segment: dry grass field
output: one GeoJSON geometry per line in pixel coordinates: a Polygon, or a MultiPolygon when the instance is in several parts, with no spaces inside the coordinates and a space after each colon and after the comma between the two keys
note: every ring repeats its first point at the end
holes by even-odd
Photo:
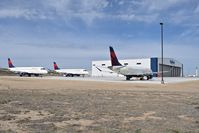
{"type": "Polygon", "coordinates": [[[76,132],[91,133],[144,133],[199,133],[199,81],[192,81],[181,83],[160,85],[158,84],[129,84],[87,81],[76,81],[52,80],[32,78],[6,77],[0,77],[0,133],[72,133],[76,132]]]}

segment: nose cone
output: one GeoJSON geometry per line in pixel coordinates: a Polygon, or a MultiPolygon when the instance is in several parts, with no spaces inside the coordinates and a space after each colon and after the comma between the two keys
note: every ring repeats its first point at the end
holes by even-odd
{"type": "Polygon", "coordinates": [[[51,71],[49,70],[51,69],[46,69],[45,72],[46,70],[46,74],[51,71]]]}
{"type": "Polygon", "coordinates": [[[42,72],[43,74],[47,74],[50,70],[45,68],[42,68],[42,72]]]}
{"type": "Polygon", "coordinates": [[[45,70],[45,74],[47,74],[49,71],[50,70],[45,70]]]}

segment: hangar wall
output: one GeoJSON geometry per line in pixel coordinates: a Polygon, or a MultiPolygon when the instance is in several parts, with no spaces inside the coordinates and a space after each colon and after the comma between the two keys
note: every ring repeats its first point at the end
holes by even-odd
{"type": "MultiPolygon", "coordinates": [[[[163,61],[163,70],[165,71],[169,71],[162,74],[164,75],[166,77],[178,77],[182,76],[183,64],[179,62],[176,60],[169,58],[165,58],[163,61]]],[[[161,72],[162,68],[161,58],[158,58],[158,65],[159,63],[158,67],[158,71],[161,72]]],[[[161,74],[159,75],[160,77],[161,75],[161,74]]]]}

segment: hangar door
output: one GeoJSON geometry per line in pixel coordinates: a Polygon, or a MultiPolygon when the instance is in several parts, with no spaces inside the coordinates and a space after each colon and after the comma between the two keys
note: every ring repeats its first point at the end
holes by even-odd
{"type": "MultiPolygon", "coordinates": [[[[180,77],[181,75],[181,68],[180,67],[165,65],[163,65],[163,71],[164,71],[163,75],[166,77],[180,77]],[[169,72],[164,72],[167,71],[169,72]]],[[[160,63],[159,65],[159,70],[160,74],[162,70],[162,66],[160,63]]]]}

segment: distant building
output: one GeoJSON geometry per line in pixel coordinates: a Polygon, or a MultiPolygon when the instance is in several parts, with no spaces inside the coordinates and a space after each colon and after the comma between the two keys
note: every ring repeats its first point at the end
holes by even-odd
{"type": "MultiPolygon", "coordinates": [[[[161,75],[162,67],[161,58],[154,57],[156,58],[147,58],[135,59],[131,59],[119,60],[122,65],[132,66],[139,66],[145,68],[151,69],[154,73],[154,77],[162,76],[161,75]]],[[[171,58],[164,58],[163,61],[163,67],[164,73],[163,73],[165,77],[178,77],[183,76],[183,64],[176,60],[171,58]]],[[[119,76],[123,76],[118,74],[113,72],[109,69],[106,67],[111,66],[111,61],[109,60],[104,60],[102,61],[92,61],[92,76],[106,76],[104,77],[112,76],[114,77],[119,76]]]]}

